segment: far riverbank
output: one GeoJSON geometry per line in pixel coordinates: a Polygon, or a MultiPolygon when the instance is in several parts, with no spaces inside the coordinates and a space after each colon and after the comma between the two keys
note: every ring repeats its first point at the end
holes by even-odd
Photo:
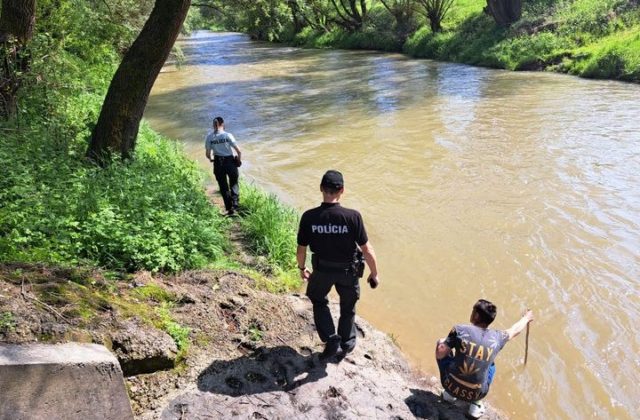
{"type": "MultiPolygon", "coordinates": [[[[550,71],[575,75],[587,78],[619,80],[640,83],[640,3],[636,0],[573,0],[569,1],[535,0],[523,2],[522,17],[508,28],[499,27],[491,16],[485,12],[487,0],[454,0],[443,17],[441,30],[434,32],[423,14],[422,6],[416,1],[413,12],[404,11],[402,24],[379,2],[371,2],[361,28],[347,30],[340,24],[331,5],[309,16],[309,10],[291,10],[294,16],[298,13],[307,17],[295,30],[283,1],[279,12],[254,21],[237,20],[246,14],[261,14],[259,10],[236,10],[228,5],[224,12],[232,16],[226,22],[225,18],[215,20],[215,25],[247,33],[254,39],[279,42],[300,47],[377,50],[388,52],[402,52],[413,58],[424,58],[506,70],[550,71]]],[[[400,12],[407,2],[387,2],[400,12]]]]}

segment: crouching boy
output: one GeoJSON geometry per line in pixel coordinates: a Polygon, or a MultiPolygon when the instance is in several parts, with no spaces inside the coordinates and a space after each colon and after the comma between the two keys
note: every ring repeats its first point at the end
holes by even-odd
{"type": "Polygon", "coordinates": [[[444,389],[442,397],[445,401],[453,402],[459,399],[470,403],[468,414],[474,418],[479,418],[484,414],[485,408],[481,400],[487,395],[495,373],[494,359],[508,341],[520,334],[533,319],[533,312],[528,309],[523,317],[506,331],[493,330],[487,328],[495,319],[497,312],[496,306],[487,300],[481,299],[474,305],[470,318],[471,324],[455,325],[447,337],[439,340],[436,347],[436,357],[440,373],[441,383],[444,389]]]}

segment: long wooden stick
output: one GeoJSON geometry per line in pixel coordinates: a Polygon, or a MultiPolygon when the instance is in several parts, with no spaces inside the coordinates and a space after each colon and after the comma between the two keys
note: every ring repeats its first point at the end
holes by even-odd
{"type": "Polygon", "coordinates": [[[526,366],[528,357],[528,346],[529,340],[530,324],[527,324],[526,330],[525,347],[524,365],[526,366]]]}

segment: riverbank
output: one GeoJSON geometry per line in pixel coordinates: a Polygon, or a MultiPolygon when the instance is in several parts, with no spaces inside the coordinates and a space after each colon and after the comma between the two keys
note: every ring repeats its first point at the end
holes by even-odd
{"type": "Polygon", "coordinates": [[[346,31],[338,26],[328,26],[328,31],[305,27],[295,35],[285,26],[274,39],[297,46],[321,48],[363,49],[405,53],[412,57],[512,70],[536,70],[560,72],[587,78],[623,80],[636,83],[640,82],[640,4],[634,0],[580,0],[566,1],[540,0],[524,2],[522,18],[507,29],[498,27],[491,16],[485,13],[486,0],[455,0],[442,21],[442,31],[434,32],[422,15],[417,13],[402,26],[409,35],[400,35],[397,20],[380,4],[372,5],[363,28],[358,31],[346,31]]]}
{"type": "MultiPolygon", "coordinates": [[[[310,303],[298,294],[274,294],[265,290],[264,283],[242,273],[225,270],[189,271],[169,276],[140,272],[123,279],[111,280],[100,270],[64,269],[42,265],[6,264],[0,266],[0,341],[13,343],[78,341],[104,344],[117,356],[126,375],[126,383],[136,417],[142,419],[168,419],[199,418],[212,415],[217,418],[247,417],[256,418],[436,418],[463,419],[467,406],[441,402],[436,377],[423,377],[412,370],[392,340],[359,317],[356,321],[359,335],[358,348],[345,358],[322,362],[317,358],[323,347],[316,337],[310,303]]],[[[489,406],[486,419],[505,418],[489,406]]]]}

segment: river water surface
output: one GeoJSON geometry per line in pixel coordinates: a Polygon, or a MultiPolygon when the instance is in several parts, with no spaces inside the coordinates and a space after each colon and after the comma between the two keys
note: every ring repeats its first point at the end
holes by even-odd
{"type": "Polygon", "coordinates": [[[187,61],[179,71],[168,65],[155,86],[145,115],[154,129],[184,141],[189,154],[207,168],[202,139],[214,115],[222,115],[244,151],[242,173],[301,211],[321,202],[318,186],[322,172],[333,167],[342,171],[346,180],[345,206],[360,209],[379,257],[382,286],[374,291],[364,287],[357,312],[393,336],[415,365],[426,372],[437,373],[433,350],[436,339],[446,335],[453,324],[467,321],[473,303],[481,297],[494,301],[500,309],[494,327],[508,328],[528,305],[537,317],[531,328],[529,362],[523,369],[524,335],[509,343],[497,359],[497,376],[487,399],[516,419],[637,418],[640,414],[640,101],[640,86],[613,82],[599,82],[552,74],[505,72],[369,52],[304,50],[252,42],[245,35],[200,32],[181,42],[187,61]]]}

